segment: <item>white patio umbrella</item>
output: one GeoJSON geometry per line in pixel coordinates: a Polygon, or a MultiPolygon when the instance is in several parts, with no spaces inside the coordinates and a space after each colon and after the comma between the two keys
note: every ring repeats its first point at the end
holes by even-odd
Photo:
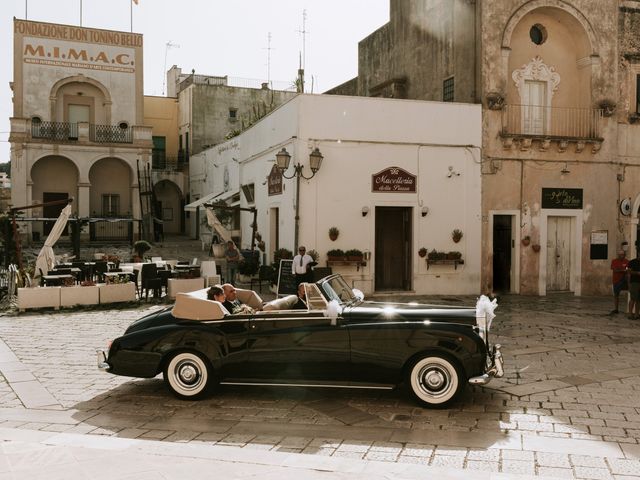
{"type": "Polygon", "coordinates": [[[51,270],[52,270],[55,264],[55,257],[53,247],[61,235],[68,221],[68,219],[71,213],[71,206],[70,204],[63,208],[60,214],[46,240],[43,247],[39,253],[36,262],[34,275],[34,279],[40,277],[40,271],[45,275],[51,270]]]}
{"type": "Polygon", "coordinates": [[[211,208],[206,208],[207,222],[210,227],[222,238],[225,243],[231,240],[231,234],[228,229],[224,227],[211,208]]]}

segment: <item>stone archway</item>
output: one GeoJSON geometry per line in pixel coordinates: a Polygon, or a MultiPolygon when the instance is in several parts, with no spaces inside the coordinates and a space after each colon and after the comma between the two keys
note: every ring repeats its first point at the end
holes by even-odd
{"type": "MultiPolygon", "coordinates": [[[[72,211],[78,213],[78,193],[79,171],[74,162],[67,157],[55,155],[47,155],[34,162],[29,171],[30,187],[30,196],[28,200],[32,203],[44,203],[73,197],[76,201],[72,205],[72,211]]],[[[56,218],[65,205],[61,204],[32,210],[28,216],[44,218],[56,218]]],[[[54,222],[46,222],[42,223],[34,222],[31,227],[34,239],[44,238],[54,222]]]]}
{"type": "Polygon", "coordinates": [[[173,182],[169,180],[162,180],[154,185],[154,195],[156,200],[157,208],[154,216],[163,221],[163,234],[179,234],[184,232],[184,214],[183,210],[184,204],[184,197],[179,187],[173,182]]]}
{"type": "Polygon", "coordinates": [[[106,157],[93,162],[89,171],[89,181],[91,186],[89,193],[89,212],[92,217],[99,216],[119,216],[124,217],[131,216],[133,211],[132,184],[134,177],[130,165],[123,160],[115,157],[106,157]]]}

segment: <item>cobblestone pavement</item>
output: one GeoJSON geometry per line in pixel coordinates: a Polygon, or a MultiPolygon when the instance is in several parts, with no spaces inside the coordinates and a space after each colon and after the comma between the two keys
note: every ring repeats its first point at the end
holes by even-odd
{"type": "MultiPolygon", "coordinates": [[[[246,449],[443,467],[477,475],[481,472],[584,479],[640,478],[640,322],[627,319],[625,315],[609,316],[611,298],[579,298],[561,295],[544,297],[507,296],[501,299],[492,331],[494,341],[502,344],[506,363],[506,376],[484,387],[469,387],[456,406],[442,411],[418,408],[403,391],[377,391],[223,386],[213,397],[199,402],[182,402],[169,395],[160,378],[140,380],[114,376],[97,370],[94,350],[120,334],[130,322],[160,305],[118,310],[33,313],[0,317],[0,429],[84,434],[198,445],[218,445],[246,449]]],[[[471,297],[423,298],[419,300],[474,304],[471,297]]]]}

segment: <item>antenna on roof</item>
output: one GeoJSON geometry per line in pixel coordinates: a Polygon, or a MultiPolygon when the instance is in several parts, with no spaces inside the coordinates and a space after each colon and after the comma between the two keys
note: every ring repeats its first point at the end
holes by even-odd
{"type": "Polygon", "coordinates": [[[271,54],[271,50],[273,50],[272,46],[271,48],[272,33],[268,31],[268,45],[266,49],[267,51],[267,82],[271,88],[270,82],[271,84],[270,76],[271,54]]]}
{"type": "Polygon", "coordinates": [[[162,96],[165,96],[166,78],[167,75],[166,70],[167,58],[168,50],[172,48],[180,48],[180,45],[176,44],[174,44],[170,41],[168,41],[165,45],[165,55],[164,60],[163,77],[163,81],[162,96]]]}

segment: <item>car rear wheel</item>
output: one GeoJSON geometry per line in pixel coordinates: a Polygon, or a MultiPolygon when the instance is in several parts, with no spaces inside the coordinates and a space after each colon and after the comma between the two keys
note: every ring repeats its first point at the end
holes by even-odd
{"type": "Polygon", "coordinates": [[[164,380],[170,390],[180,399],[193,400],[201,398],[206,395],[212,383],[212,377],[213,373],[208,361],[199,354],[192,352],[180,352],[171,357],[164,370],[164,380]]]}
{"type": "Polygon", "coordinates": [[[463,377],[458,366],[454,361],[437,354],[420,357],[412,365],[408,372],[407,384],[416,400],[424,406],[435,408],[444,408],[451,404],[459,394],[464,386],[463,377]]]}

